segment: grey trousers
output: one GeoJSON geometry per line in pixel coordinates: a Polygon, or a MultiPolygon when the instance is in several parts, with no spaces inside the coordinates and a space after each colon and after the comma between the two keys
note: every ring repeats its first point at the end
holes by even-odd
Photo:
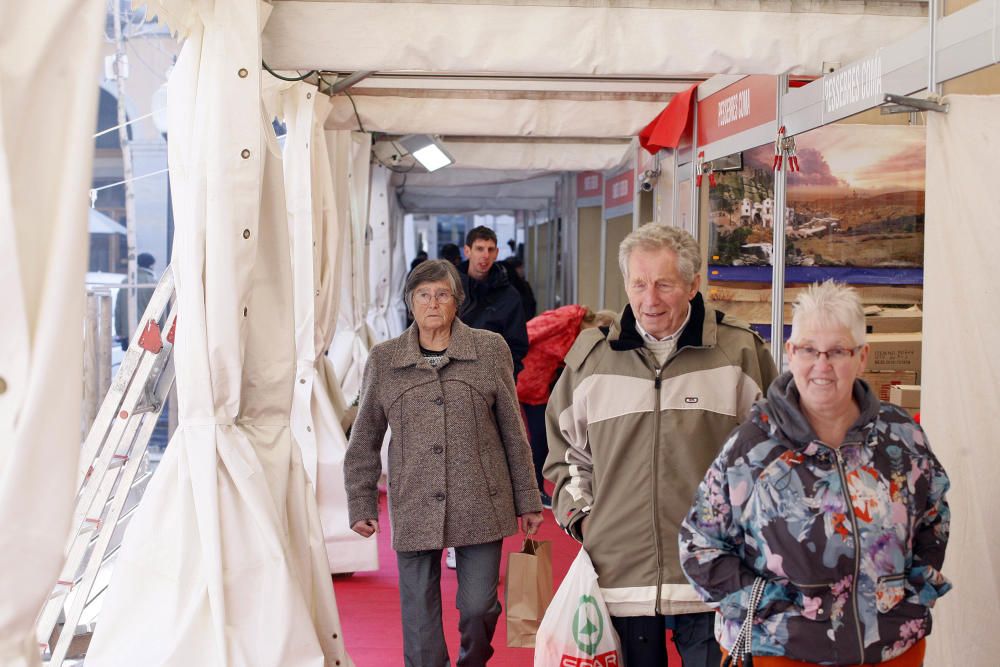
{"type": "MultiPolygon", "coordinates": [[[[440,580],[442,549],[421,551],[397,552],[402,620],[405,667],[449,667],[450,663],[442,625],[440,580]]],[[[459,611],[459,628],[461,639],[456,667],[479,667],[485,665],[494,652],[491,643],[501,611],[497,593],[502,547],[502,541],[456,548],[458,588],[455,605],[459,611]]]]}

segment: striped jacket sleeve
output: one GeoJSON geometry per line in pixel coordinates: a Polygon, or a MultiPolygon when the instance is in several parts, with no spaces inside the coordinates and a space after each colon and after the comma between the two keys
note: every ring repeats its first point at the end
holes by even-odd
{"type": "Polygon", "coordinates": [[[583,358],[599,341],[598,332],[591,330],[581,335],[566,359],[566,368],[552,391],[546,411],[546,427],[549,451],[542,474],[554,483],[553,510],[557,523],[573,538],[582,542],[581,523],[590,510],[593,499],[592,485],[593,473],[592,455],[588,435],[586,393],[576,391],[585,374],[581,369],[582,363],[574,363],[573,356],[583,358]]]}

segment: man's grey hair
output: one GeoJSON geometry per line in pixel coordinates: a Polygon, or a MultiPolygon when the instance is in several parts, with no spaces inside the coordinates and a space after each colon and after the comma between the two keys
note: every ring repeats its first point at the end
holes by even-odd
{"type": "Polygon", "coordinates": [[[417,265],[408,275],[404,289],[404,300],[408,308],[413,311],[412,294],[420,285],[433,282],[444,281],[449,283],[456,302],[456,306],[460,307],[464,300],[464,292],[458,270],[449,260],[428,260],[417,265]]]}
{"type": "Polygon", "coordinates": [[[792,330],[790,340],[794,342],[799,340],[803,328],[810,326],[832,329],[845,328],[849,331],[856,346],[864,345],[866,340],[866,325],[863,307],[857,291],[845,284],[830,279],[820,283],[815,283],[800,292],[793,305],[792,330]]]}
{"type": "Polygon", "coordinates": [[[679,228],[651,223],[647,223],[630,233],[620,244],[618,257],[620,270],[627,284],[628,281],[628,263],[631,252],[637,248],[648,250],[668,249],[676,253],[679,272],[686,283],[691,284],[701,269],[701,252],[697,241],[686,231],[679,228]]]}

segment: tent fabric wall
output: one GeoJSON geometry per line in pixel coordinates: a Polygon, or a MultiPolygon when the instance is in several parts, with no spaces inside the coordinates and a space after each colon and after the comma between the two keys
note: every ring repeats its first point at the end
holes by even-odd
{"type": "Polygon", "coordinates": [[[177,376],[180,424],[125,534],[87,658],[87,665],[283,665],[352,664],[346,653],[326,561],[315,498],[289,425],[295,364],[290,253],[280,151],[262,102],[259,36],[267,5],[219,0],[207,11],[195,6],[186,17],[189,32],[169,81],[170,165],[176,226],[174,265],[179,312],[174,360],[177,376]]]}
{"type": "Polygon", "coordinates": [[[368,306],[368,200],[369,192],[371,135],[344,131],[326,131],[326,136],[334,179],[336,212],[344,233],[343,247],[339,261],[340,304],[338,308],[336,330],[329,352],[342,393],[349,404],[359,397],[362,374],[373,339],[366,322],[368,306]]]}
{"type": "Polygon", "coordinates": [[[0,204],[0,307],[3,323],[0,327],[0,526],[0,664],[14,667],[40,664],[33,628],[38,614],[59,575],[73,512],[80,442],[83,342],[79,327],[84,318],[84,281],[87,257],[87,190],[91,164],[98,89],[93,78],[98,66],[104,4],[77,0],[55,0],[45,3],[0,3],[0,204]]]}
{"type": "MultiPolygon", "coordinates": [[[[478,97],[414,97],[394,95],[366,95],[360,91],[352,96],[365,130],[395,134],[438,133],[445,131],[450,135],[462,135],[618,138],[636,135],[649,119],[661,112],[671,94],[662,94],[652,101],[639,101],[620,94],[621,99],[493,99],[478,97]]],[[[340,96],[333,99],[333,111],[326,123],[327,129],[357,129],[358,123],[354,108],[346,97],[340,96]]]]}
{"type": "Polygon", "coordinates": [[[543,4],[507,3],[485,4],[413,2],[328,2],[278,1],[264,35],[264,57],[271,66],[289,70],[318,68],[336,71],[408,71],[603,76],[654,76],[710,73],[815,74],[824,61],[852,62],[927,25],[923,17],[846,13],[851,7],[841,7],[845,13],[750,11],[649,8],[622,8],[606,2],[595,6],[547,6],[543,4]]]}
{"type": "Polygon", "coordinates": [[[994,417],[1000,396],[996,333],[1000,328],[1000,298],[995,277],[996,250],[1000,245],[1000,196],[993,171],[982,167],[994,163],[1000,150],[1000,96],[953,96],[943,99],[950,107],[949,113],[928,113],[924,279],[924,306],[921,419],[934,450],[948,472],[952,484],[948,496],[952,516],[951,533],[944,571],[956,588],[941,600],[934,611],[934,629],[928,644],[927,665],[994,665],[1000,650],[1000,638],[995,633],[978,631],[1000,616],[1000,532],[996,530],[995,514],[1000,502],[1000,465],[994,417]]]}
{"type": "Polygon", "coordinates": [[[285,180],[293,261],[297,361],[291,417],[292,430],[302,452],[304,466],[315,488],[330,573],[366,571],[378,568],[377,542],[365,539],[350,530],[343,479],[343,463],[347,442],[341,423],[345,412],[344,400],[326,351],[332,341],[341,286],[337,282],[341,246],[345,235],[337,215],[333,178],[323,122],[330,109],[329,98],[317,94],[313,86],[298,82],[284,92],[281,116],[285,118],[287,131],[284,147],[285,180]]]}
{"type": "Polygon", "coordinates": [[[396,198],[395,188],[390,184],[392,173],[384,166],[379,165],[372,168],[371,197],[369,217],[372,234],[369,285],[371,290],[368,323],[377,341],[383,341],[400,335],[405,325],[405,309],[401,310],[403,284],[408,270],[403,252],[402,233],[402,221],[396,198]]]}

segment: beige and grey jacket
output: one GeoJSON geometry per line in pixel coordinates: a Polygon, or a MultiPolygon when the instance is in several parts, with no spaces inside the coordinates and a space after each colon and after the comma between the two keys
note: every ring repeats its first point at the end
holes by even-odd
{"type": "Polygon", "coordinates": [[[566,368],[551,395],[546,414],[549,449],[543,475],[555,483],[554,511],[557,522],[574,538],[581,540],[580,522],[589,514],[582,541],[594,563],[604,597],[612,616],[632,616],[709,611],[682,574],[678,550],[678,532],[699,484],[730,432],[746,418],[753,403],[760,398],[776,374],[773,361],[762,339],[746,325],[706,306],[699,293],[691,301],[690,320],[680,335],[675,352],[660,367],[639,336],[631,309],[627,306],[610,331],[584,330],[566,357],[566,368]]]}

